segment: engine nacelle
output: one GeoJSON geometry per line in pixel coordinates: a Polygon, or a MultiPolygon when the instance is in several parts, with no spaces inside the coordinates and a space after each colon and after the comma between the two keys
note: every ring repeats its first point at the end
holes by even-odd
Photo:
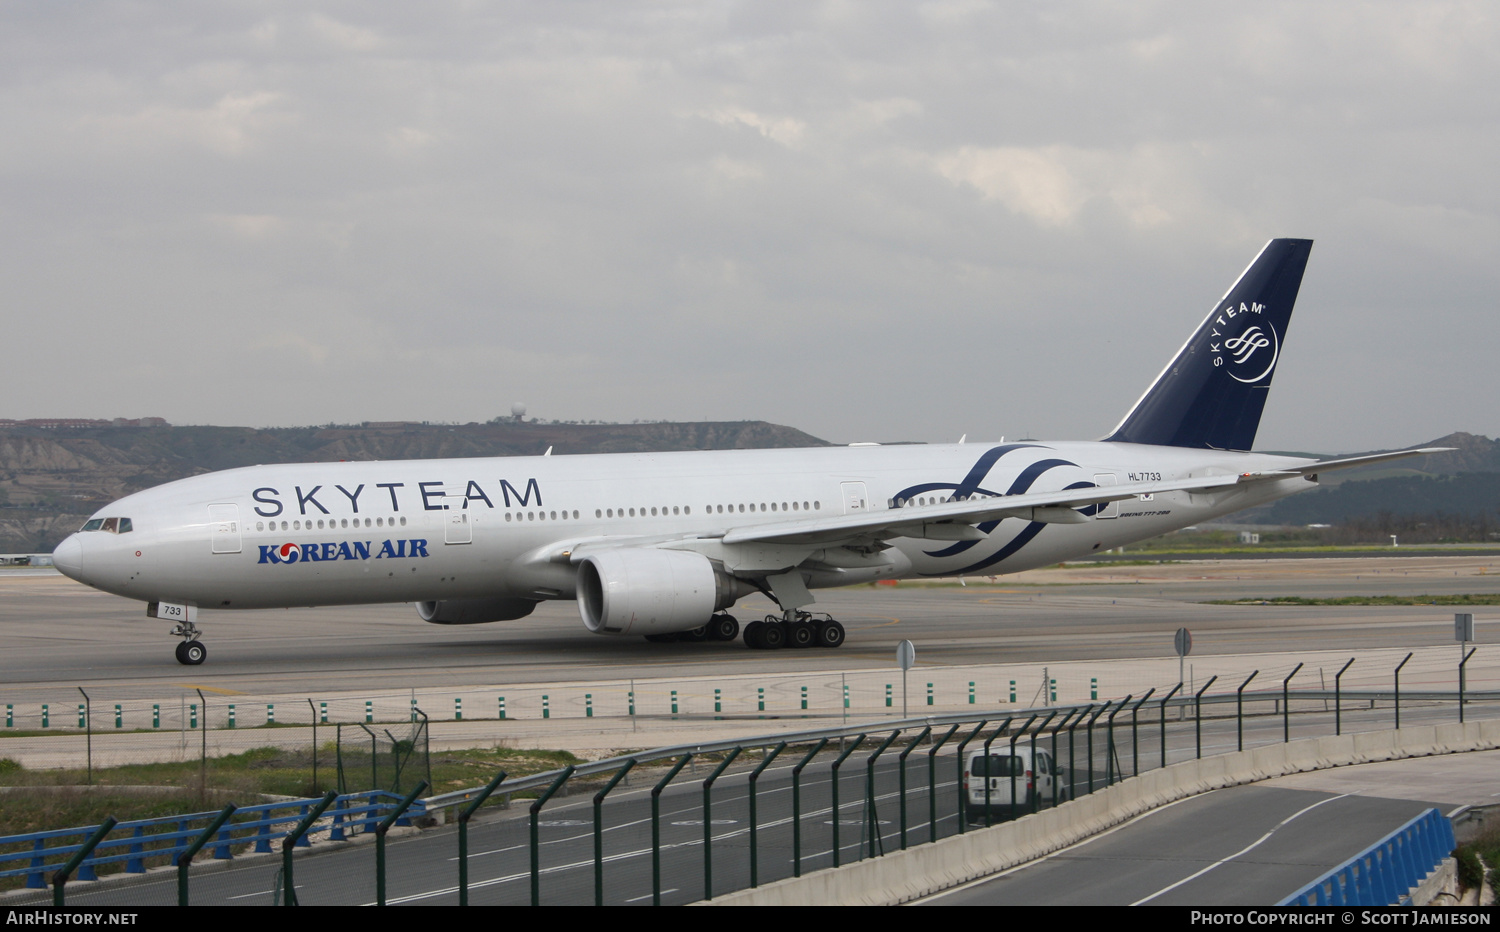
{"type": "Polygon", "coordinates": [[[426,622],[445,625],[478,624],[518,619],[529,615],[538,603],[530,599],[495,597],[491,598],[432,601],[415,603],[419,616],[426,622]]]}
{"type": "Polygon", "coordinates": [[[731,605],[741,595],[754,590],[752,586],[729,575],[700,553],[648,548],[622,548],[585,556],[578,565],[577,602],[585,626],[594,633],[617,635],[664,634],[691,630],[707,623],[714,612],[731,605]]]}

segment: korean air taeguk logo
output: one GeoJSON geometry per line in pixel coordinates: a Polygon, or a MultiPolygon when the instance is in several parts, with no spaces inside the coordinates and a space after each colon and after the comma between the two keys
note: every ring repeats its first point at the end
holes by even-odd
{"type": "Polygon", "coordinates": [[[1253,302],[1227,306],[1213,321],[1209,338],[1209,346],[1215,368],[1223,368],[1229,376],[1242,383],[1253,384],[1265,379],[1273,370],[1279,356],[1279,337],[1270,321],[1264,317],[1265,305],[1253,302]]]}

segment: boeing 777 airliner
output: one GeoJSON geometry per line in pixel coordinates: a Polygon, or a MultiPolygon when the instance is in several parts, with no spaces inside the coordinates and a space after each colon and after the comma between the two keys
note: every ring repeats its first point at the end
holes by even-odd
{"type": "Polygon", "coordinates": [[[809,612],[815,589],[882,579],[1004,574],[1048,565],[1162,534],[1312,487],[1320,472],[1429,452],[1422,449],[1320,462],[1250,452],[1311,248],[1311,240],[1277,239],[1268,243],[1107,438],[1096,442],[1016,442],[308,464],[256,466],[191,477],[123,498],[100,511],[55,549],[55,564],[65,575],[99,589],[148,602],[148,616],[175,621],[180,663],[204,662],[198,611],[413,601],[422,620],[439,624],[485,623],[523,618],[542,600],[575,599],[585,628],[600,635],[643,635],[650,639],[733,640],[741,627],[725,610],[747,593],[762,592],[782,610],[744,628],[749,648],[838,647],[846,635],[838,621],[809,612]]]}

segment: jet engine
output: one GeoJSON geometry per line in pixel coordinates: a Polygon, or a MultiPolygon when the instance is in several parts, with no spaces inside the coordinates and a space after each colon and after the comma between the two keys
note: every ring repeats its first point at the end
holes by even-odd
{"type": "Polygon", "coordinates": [[[529,615],[538,603],[534,600],[517,598],[496,597],[492,598],[430,601],[415,603],[419,616],[426,622],[445,625],[478,624],[518,619],[529,615]]]}
{"type": "Polygon", "coordinates": [[[748,583],[738,580],[701,553],[647,548],[621,548],[584,556],[578,565],[577,598],[580,613],[587,628],[594,633],[617,635],[651,635],[688,631],[705,625],[716,610],[731,606],[739,596],[755,590],[748,583]]]}

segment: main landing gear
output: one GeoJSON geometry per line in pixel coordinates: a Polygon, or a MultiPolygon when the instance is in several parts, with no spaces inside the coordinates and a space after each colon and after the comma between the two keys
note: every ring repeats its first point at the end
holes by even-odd
{"type": "Polygon", "coordinates": [[[184,665],[201,665],[206,658],[206,648],[198,639],[202,632],[189,620],[178,624],[171,634],[185,639],[175,648],[175,655],[178,662],[184,665]]]}
{"type": "Polygon", "coordinates": [[[699,643],[709,641],[733,641],[739,636],[740,630],[739,622],[734,616],[721,613],[711,617],[708,623],[698,628],[687,631],[662,634],[644,635],[646,640],[653,643],[665,643],[681,641],[699,643]]]}
{"type": "Polygon", "coordinates": [[[767,615],[763,621],[752,622],[745,627],[744,640],[747,647],[754,649],[778,649],[784,647],[798,648],[813,647],[837,648],[843,644],[846,636],[844,626],[826,614],[815,615],[804,611],[788,610],[781,616],[767,615]]]}

